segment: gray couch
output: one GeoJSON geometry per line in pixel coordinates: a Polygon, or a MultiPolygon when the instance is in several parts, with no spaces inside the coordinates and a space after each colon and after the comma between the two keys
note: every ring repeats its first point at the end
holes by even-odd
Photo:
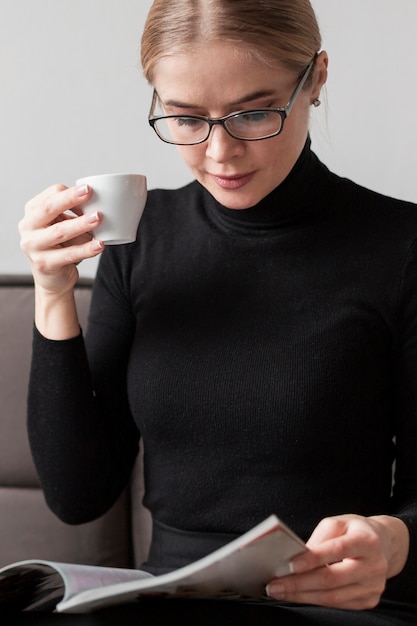
{"type": "MultiPolygon", "coordinates": [[[[131,484],[109,512],[96,521],[78,526],[65,525],[56,518],[46,506],[31,457],[26,434],[26,406],[34,306],[33,284],[30,276],[0,276],[0,522],[0,567],[17,560],[32,558],[50,559],[69,562],[125,567],[136,567],[146,558],[151,530],[150,514],[141,504],[143,492],[141,455],[132,474],[131,484]]],[[[82,327],[86,327],[92,281],[85,278],[79,282],[76,292],[82,327]]]]}

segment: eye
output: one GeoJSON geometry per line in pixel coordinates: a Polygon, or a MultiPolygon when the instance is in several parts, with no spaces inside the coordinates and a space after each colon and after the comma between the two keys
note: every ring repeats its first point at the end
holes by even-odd
{"type": "Polygon", "coordinates": [[[179,128],[180,127],[186,128],[191,130],[200,128],[205,122],[202,120],[194,118],[188,117],[176,117],[178,118],[173,118],[173,120],[179,128]]]}
{"type": "Polygon", "coordinates": [[[237,138],[252,140],[269,137],[279,133],[282,126],[282,120],[279,111],[264,108],[262,109],[243,111],[231,116],[226,122],[227,127],[231,134],[237,138]]]}
{"type": "Polygon", "coordinates": [[[269,116],[269,111],[259,110],[257,111],[249,112],[240,114],[239,119],[244,123],[255,124],[267,120],[269,116]]]}
{"type": "Polygon", "coordinates": [[[189,118],[179,117],[177,118],[173,118],[173,120],[172,121],[176,123],[179,127],[189,127],[195,125],[196,121],[192,118],[189,118]]]}
{"type": "Polygon", "coordinates": [[[203,140],[209,129],[208,125],[205,119],[202,119],[196,116],[168,116],[162,118],[157,121],[157,131],[160,136],[172,140],[177,143],[194,143],[203,140]]]}

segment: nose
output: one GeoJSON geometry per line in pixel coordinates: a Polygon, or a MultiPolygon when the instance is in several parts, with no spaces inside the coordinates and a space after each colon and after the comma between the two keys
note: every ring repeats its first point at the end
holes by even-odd
{"type": "Polygon", "coordinates": [[[244,141],[231,137],[223,127],[219,125],[212,126],[211,132],[207,141],[206,156],[219,163],[226,162],[233,158],[244,155],[245,149],[244,141]]]}

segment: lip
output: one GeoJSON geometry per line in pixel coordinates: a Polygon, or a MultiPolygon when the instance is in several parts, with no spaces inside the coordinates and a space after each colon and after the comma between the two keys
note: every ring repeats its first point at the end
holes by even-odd
{"type": "Polygon", "coordinates": [[[235,175],[231,176],[211,174],[211,176],[218,186],[223,189],[227,189],[232,190],[239,189],[249,183],[254,176],[255,172],[251,172],[246,174],[240,175],[235,175]]]}

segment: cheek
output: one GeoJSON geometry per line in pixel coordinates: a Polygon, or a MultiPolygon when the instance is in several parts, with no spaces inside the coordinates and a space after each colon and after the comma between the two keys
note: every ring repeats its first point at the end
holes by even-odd
{"type": "Polygon", "coordinates": [[[205,158],[205,143],[200,145],[192,146],[177,146],[178,152],[185,163],[191,170],[198,169],[203,162],[205,158]]]}

